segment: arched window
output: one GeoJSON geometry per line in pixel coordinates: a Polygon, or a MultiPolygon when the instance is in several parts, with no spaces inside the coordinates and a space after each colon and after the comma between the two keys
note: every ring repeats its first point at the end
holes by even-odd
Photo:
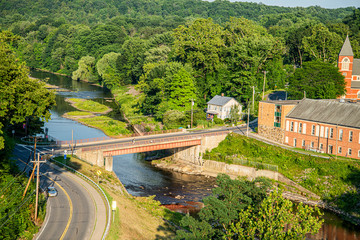
{"type": "Polygon", "coordinates": [[[358,99],[360,99],[360,91],[358,91],[357,96],[358,99]]]}
{"type": "Polygon", "coordinates": [[[349,70],[349,65],[350,61],[349,58],[345,57],[342,62],[342,70],[349,70]]]}

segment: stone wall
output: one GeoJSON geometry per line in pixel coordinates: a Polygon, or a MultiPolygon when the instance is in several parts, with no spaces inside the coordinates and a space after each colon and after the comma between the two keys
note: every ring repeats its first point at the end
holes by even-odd
{"type": "Polygon", "coordinates": [[[276,180],[277,181],[279,177],[279,173],[277,172],[266,170],[261,170],[251,167],[244,166],[240,165],[237,165],[227,164],[223,162],[219,162],[210,160],[205,160],[203,165],[202,167],[202,171],[207,174],[214,176],[217,176],[218,173],[223,173],[235,178],[239,176],[243,176],[248,178],[252,180],[258,177],[265,177],[276,180]]]}
{"type": "Polygon", "coordinates": [[[263,125],[259,125],[258,128],[258,134],[270,140],[282,143],[284,142],[284,136],[285,132],[284,129],[276,127],[270,127],[263,125]]]}

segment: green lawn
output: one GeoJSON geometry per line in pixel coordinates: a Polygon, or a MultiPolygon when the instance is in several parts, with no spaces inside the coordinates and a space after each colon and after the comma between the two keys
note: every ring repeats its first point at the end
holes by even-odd
{"type": "Polygon", "coordinates": [[[68,98],[67,100],[73,103],[73,106],[78,109],[84,111],[99,113],[105,113],[109,111],[111,109],[106,106],[97,102],[90,100],[81,99],[75,98],[68,98]]]}
{"type": "Polygon", "coordinates": [[[77,119],[77,121],[78,121],[85,124],[102,130],[106,135],[111,136],[116,136],[130,134],[131,132],[125,127],[127,127],[126,123],[116,120],[106,116],[98,116],[94,117],[77,119]]]}
{"type": "Polygon", "coordinates": [[[360,188],[360,165],[359,161],[347,160],[337,160],[333,158],[327,159],[298,153],[285,149],[267,144],[257,140],[236,134],[229,134],[225,140],[220,143],[218,147],[209,152],[204,155],[204,159],[210,159],[230,163],[234,163],[237,158],[252,161],[269,164],[277,165],[280,173],[318,195],[324,200],[329,202],[348,212],[352,213],[360,218],[360,195],[357,190],[360,188]]]}

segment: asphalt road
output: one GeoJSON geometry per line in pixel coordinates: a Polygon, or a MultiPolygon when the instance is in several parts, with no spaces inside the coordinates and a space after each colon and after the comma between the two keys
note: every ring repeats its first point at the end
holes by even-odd
{"type": "MultiPolygon", "coordinates": [[[[47,212],[46,217],[42,227],[35,238],[40,240],[63,239],[101,239],[105,229],[106,221],[106,209],[105,204],[101,196],[93,187],[83,180],[73,174],[67,172],[52,164],[41,163],[40,170],[42,174],[40,178],[40,188],[45,189],[49,186],[54,186],[58,192],[57,197],[48,197],[47,212]]],[[[24,169],[29,158],[30,151],[33,148],[29,146],[17,145],[14,151],[14,155],[21,170],[24,169]]],[[[42,147],[36,149],[40,151],[46,150],[42,147]]],[[[27,171],[31,171],[31,167],[27,167],[27,171]]]]}

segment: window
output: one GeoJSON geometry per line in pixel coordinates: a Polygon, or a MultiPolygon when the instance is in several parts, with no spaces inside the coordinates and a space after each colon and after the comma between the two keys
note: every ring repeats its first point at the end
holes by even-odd
{"type": "Polygon", "coordinates": [[[358,157],[360,157],[360,149],[358,152],[358,157]]]}
{"type": "Polygon", "coordinates": [[[349,131],[349,142],[352,142],[353,138],[353,131],[349,131]]]}
{"type": "Polygon", "coordinates": [[[293,144],[295,148],[297,143],[296,139],[295,137],[293,140],[293,144]]]}
{"type": "Polygon", "coordinates": [[[302,147],[305,147],[305,140],[302,140],[302,147]]]}
{"type": "MultiPolygon", "coordinates": [[[[303,134],[306,134],[306,123],[304,123],[303,126],[303,134]]],[[[360,141],[360,140],[359,139],[359,141],[360,141]]]]}
{"type": "Polygon", "coordinates": [[[325,138],[328,138],[328,131],[329,131],[328,127],[325,127],[325,138]]]}
{"type": "Polygon", "coordinates": [[[328,137],[333,138],[333,128],[330,128],[330,136],[328,137]]]}
{"type": "Polygon", "coordinates": [[[287,119],[286,124],[286,131],[289,131],[289,121],[287,119]]]}
{"type": "Polygon", "coordinates": [[[320,137],[324,137],[324,128],[322,125],[320,128],[320,137]]]}
{"type": "Polygon", "coordinates": [[[360,80],[360,76],[356,76],[356,80],[360,80]]]}
{"type": "Polygon", "coordinates": [[[345,70],[349,70],[349,65],[350,61],[349,58],[345,57],[342,61],[342,68],[340,69],[345,70]]]}
{"type": "Polygon", "coordinates": [[[323,148],[323,144],[321,142],[320,145],[319,149],[322,150],[323,148]]]}
{"type": "Polygon", "coordinates": [[[333,147],[334,146],[330,145],[328,147],[328,153],[331,154],[333,153],[333,147]]]}
{"type": "Polygon", "coordinates": [[[288,137],[286,135],[285,139],[285,143],[288,143],[288,137]]]}
{"type": "Polygon", "coordinates": [[[314,142],[311,142],[311,148],[314,148],[314,142]]]}
{"type": "Polygon", "coordinates": [[[352,149],[350,147],[348,150],[348,156],[351,156],[352,152],[352,149]]]}
{"type": "Polygon", "coordinates": [[[312,125],[311,135],[314,135],[315,133],[315,125],[312,125]]]}
{"type": "Polygon", "coordinates": [[[294,122],[291,122],[290,127],[290,131],[293,131],[294,129],[294,122]]]}
{"type": "Polygon", "coordinates": [[[303,132],[302,131],[302,125],[303,127],[302,123],[299,123],[299,133],[303,132]]]}
{"type": "MultiPolygon", "coordinates": [[[[360,91],[358,91],[357,96],[357,98],[360,98],[360,91]]],[[[360,79],[359,78],[359,80],[360,80],[360,79]]]]}
{"type": "Polygon", "coordinates": [[[294,132],[297,132],[298,122],[295,122],[294,125],[294,132]]]}
{"type": "Polygon", "coordinates": [[[341,154],[342,152],[342,147],[340,145],[338,148],[338,153],[341,154]]]}
{"type": "Polygon", "coordinates": [[[339,140],[342,141],[343,137],[343,131],[341,128],[339,131],[339,140]]]}
{"type": "Polygon", "coordinates": [[[316,136],[319,136],[320,128],[318,124],[316,127],[316,136]]]}

